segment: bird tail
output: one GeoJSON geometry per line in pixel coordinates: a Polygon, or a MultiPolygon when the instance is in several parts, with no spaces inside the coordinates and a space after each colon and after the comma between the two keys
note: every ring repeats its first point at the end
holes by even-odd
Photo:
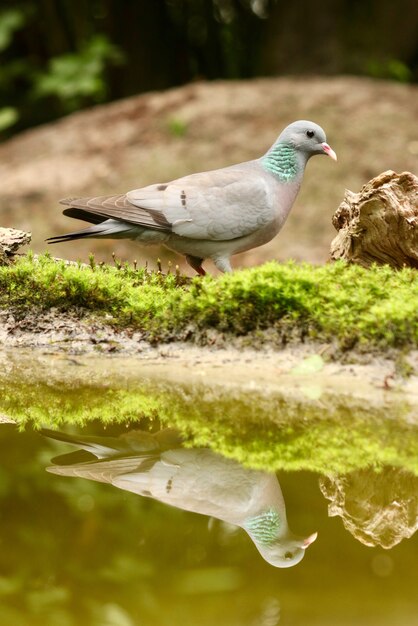
{"type": "Polygon", "coordinates": [[[64,215],[92,223],[90,227],[73,232],[48,238],[47,243],[57,243],[87,238],[125,238],[137,240],[146,245],[151,245],[157,243],[162,243],[170,236],[171,226],[161,212],[146,209],[142,209],[131,204],[125,195],[107,196],[93,198],[70,198],[59,201],[68,207],[63,211],[64,215]]]}
{"type": "Polygon", "coordinates": [[[138,229],[125,223],[114,220],[105,219],[104,221],[93,225],[85,229],[69,233],[48,238],[46,241],[51,244],[87,238],[124,238],[132,236],[134,238],[138,229]]]}
{"type": "Polygon", "coordinates": [[[111,482],[114,476],[135,471],[144,472],[151,468],[159,458],[158,442],[154,440],[153,435],[145,432],[136,432],[134,438],[124,436],[116,438],[112,437],[101,437],[80,435],[74,436],[64,433],[47,429],[41,429],[41,434],[52,439],[79,446],[78,450],[55,457],[50,461],[54,464],[46,468],[48,472],[65,476],[82,477],[101,482],[111,482]]]}
{"type": "Polygon", "coordinates": [[[120,439],[111,437],[104,437],[81,435],[74,436],[63,432],[43,428],[39,431],[42,435],[55,440],[75,445],[93,455],[97,458],[104,458],[117,455],[122,451],[124,447],[120,439]]]}
{"type": "Polygon", "coordinates": [[[62,200],[59,202],[62,204],[69,204],[70,206],[69,208],[63,210],[63,214],[67,216],[72,218],[82,220],[94,224],[99,224],[105,221],[110,218],[103,215],[101,215],[84,208],[71,206],[71,200],[72,199],[62,200]]]}
{"type": "Polygon", "coordinates": [[[58,431],[42,428],[39,433],[49,438],[77,446],[82,449],[74,452],[64,454],[51,460],[57,465],[87,462],[97,459],[114,459],[122,456],[149,455],[154,455],[164,450],[181,447],[182,443],[182,438],[179,432],[174,429],[168,428],[154,433],[138,430],[133,430],[116,437],[106,437],[82,435],[72,435],[58,431]]]}
{"type": "Polygon", "coordinates": [[[100,237],[104,229],[98,230],[94,227],[90,227],[85,229],[78,231],[73,232],[48,238],[45,240],[50,244],[52,244],[87,238],[92,237],[100,237]]]}
{"type": "Polygon", "coordinates": [[[133,473],[146,473],[160,460],[158,455],[145,454],[141,455],[122,457],[118,457],[110,459],[91,460],[91,454],[89,461],[81,450],[52,459],[53,465],[46,467],[46,471],[55,474],[63,476],[85,478],[99,482],[110,483],[118,476],[133,473]]]}

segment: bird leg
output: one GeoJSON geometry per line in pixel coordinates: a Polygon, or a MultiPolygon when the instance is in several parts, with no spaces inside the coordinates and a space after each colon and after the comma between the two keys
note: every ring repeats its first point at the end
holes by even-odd
{"type": "Polygon", "coordinates": [[[200,275],[205,277],[206,273],[202,266],[203,259],[201,258],[190,255],[186,255],[185,254],[187,263],[200,275]]]}
{"type": "Polygon", "coordinates": [[[221,257],[212,257],[212,259],[215,265],[221,272],[225,273],[229,273],[233,271],[228,257],[223,256],[221,257]]]}

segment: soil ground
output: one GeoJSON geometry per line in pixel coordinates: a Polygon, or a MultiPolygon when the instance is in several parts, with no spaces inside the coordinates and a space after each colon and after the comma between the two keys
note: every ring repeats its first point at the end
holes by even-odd
{"type": "Polygon", "coordinates": [[[46,313],[29,315],[19,321],[9,312],[0,312],[0,361],[5,369],[14,361],[19,362],[25,371],[40,372],[44,361],[49,372],[59,376],[60,362],[64,368],[73,362],[94,370],[97,377],[111,375],[113,383],[119,377],[125,385],[131,376],[170,381],[174,384],[191,384],[202,382],[210,386],[232,386],[285,393],[286,397],[319,402],[323,393],[359,400],[368,406],[384,407],[396,403],[406,402],[413,408],[410,418],[418,421],[418,350],[413,351],[406,355],[388,355],[352,354],[336,357],[331,344],[294,344],[278,350],[267,343],[258,349],[241,344],[239,339],[230,338],[214,333],[212,346],[201,346],[178,342],[156,346],[150,345],[139,332],[114,330],[105,323],[85,315],[82,319],[76,314],[62,314],[52,309],[46,313]],[[313,355],[320,355],[323,361],[311,368],[310,360],[313,355]]]}

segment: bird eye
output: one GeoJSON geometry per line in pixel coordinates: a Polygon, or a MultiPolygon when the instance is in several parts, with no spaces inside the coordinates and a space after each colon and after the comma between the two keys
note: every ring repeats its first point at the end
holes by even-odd
{"type": "Polygon", "coordinates": [[[306,134],[309,138],[312,138],[314,135],[315,134],[313,130],[308,130],[307,129],[306,134]]]}
{"type": "Polygon", "coordinates": [[[292,559],[293,556],[291,552],[286,552],[284,556],[285,560],[289,560],[292,559]]]}

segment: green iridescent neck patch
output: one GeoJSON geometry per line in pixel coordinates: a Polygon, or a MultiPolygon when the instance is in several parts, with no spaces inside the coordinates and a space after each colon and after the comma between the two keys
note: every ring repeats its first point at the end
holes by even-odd
{"type": "Polygon", "coordinates": [[[298,162],[296,151],[292,145],[284,143],[277,143],[262,159],[262,165],[264,169],[276,176],[281,182],[290,182],[296,178],[300,170],[300,166],[298,162]]]}
{"type": "Polygon", "coordinates": [[[269,545],[276,540],[282,523],[278,513],[272,509],[268,509],[267,511],[257,516],[250,518],[244,523],[243,527],[252,537],[255,541],[263,545],[269,545]]]}

